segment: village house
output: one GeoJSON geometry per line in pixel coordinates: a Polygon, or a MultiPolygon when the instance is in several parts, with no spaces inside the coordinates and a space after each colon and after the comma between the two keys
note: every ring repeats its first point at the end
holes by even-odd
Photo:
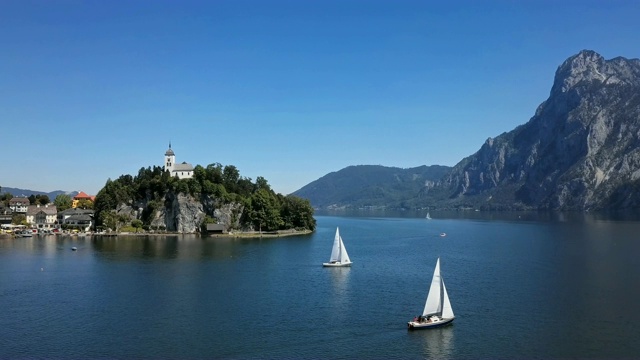
{"type": "Polygon", "coordinates": [[[94,210],[88,209],[71,208],[66,210],[58,212],[57,215],[57,223],[61,225],[64,224],[76,226],[81,227],[90,227],[93,223],[94,210]]]}
{"type": "Polygon", "coordinates": [[[93,202],[91,203],[95,203],[95,196],[91,196],[81,191],[77,194],[77,195],[73,197],[72,202],[72,207],[75,208],[77,207],[79,202],[82,200],[87,200],[93,202]]]}
{"type": "Polygon", "coordinates": [[[5,207],[2,205],[0,205],[0,225],[6,225],[11,224],[12,220],[12,212],[9,208],[5,207]]]}
{"type": "Polygon", "coordinates": [[[57,218],[57,209],[55,205],[51,204],[45,205],[28,205],[26,213],[26,219],[27,223],[31,224],[32,228],[43,229],[52,229],[55,227],[57,218]]]}
{"type": "Polygon", "coordinates": [[[30,204],[29,198],[25,197],[14,197],[9,200],[9,208],[15,213],[26,214],[27,212],[28,207],[30,204]]]}

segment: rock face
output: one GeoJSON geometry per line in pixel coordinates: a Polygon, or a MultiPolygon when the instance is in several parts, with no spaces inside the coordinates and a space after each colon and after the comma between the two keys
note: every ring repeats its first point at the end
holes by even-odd
{"type": "MultiPolygon", "coordinates": [[[[151,228],[162,228],[169,232],[188,233],[192,233],[199,232],[201,224],[207,215],[216,219],[218,224],[223,224],[225,233],[232,229],[240,229],[240,220],[243,210],[243,206],[237,203],[223,204],[217,199],[209,196],[204,196],[198,199],[190,195],[178,194],[168,192],[165,197],[164,206],[159,208],[152,215],[151,228]]],[[[141,219],[144,210],[148,205],[148,201],[142,201],[133,206],[120,205],[116,213],[125,215],[132,219],[141,219]]]]}
{"type": "Polygon", "coordinates": [[[594,51],[583,51],[564,62],[557,70],[549,98],[539,106],[535,114],[527,123],[497,137],[488,139],[478,152],[458,163],[436,188],[447,195],[439,199],[442,204],[456,205],[471,204],[476,207],[514,209],[525,208],[567,210],[616,209],[634,208],[640,205],[640,95],[640,60],[620,58],[606,60],[594,51]]]}

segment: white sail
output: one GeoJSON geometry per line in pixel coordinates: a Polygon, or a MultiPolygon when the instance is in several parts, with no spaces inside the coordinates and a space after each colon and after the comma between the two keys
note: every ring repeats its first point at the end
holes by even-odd
{"type": "Polygon", "coordinates": [[[443,298],[442,317],[445,318],[454,318],[454,314],[449,299],[444,282],[442,279],[443,298]]]}
{"type": "Polygon", "coordinates": [[[333,262],[340,261],[341,251],[341,239],[339,233],[339,228],[336,229],[336,234],[335,234],[333,246],[330,259],[330,262],[333,262]]]}
{"type": "Polygon", "coordinates": [[[342,263],[349,263],[350,261],[350,259],[347,252],[341,237],[340,237],[339,241],[340,245],[340,252],[339,261],[342,263]]]}
{"type": "Polygon", "coordinates": [[[441,287],[440,264],[438,258],[434,272],[431,284],[427,298],[423,312],[423,316],[427,316],[433,314],[437,314],[441,313],[442,309],[441,287]]]}

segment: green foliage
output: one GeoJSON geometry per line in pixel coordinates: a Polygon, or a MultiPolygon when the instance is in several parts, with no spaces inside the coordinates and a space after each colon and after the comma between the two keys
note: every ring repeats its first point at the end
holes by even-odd
{"type": "Polygon", "coordinates": [[[54,204],[56,207],[58,212],[59,211],[63,211],[68,209],[72,207],[72,199],[69,195],[65,194],[59,194],[54,200],[54,204]]]}
{"type": "Polygon", "coordinates": [[[131,222],[131,226],[137,229],[142,229],[143,225],[142,221],[137,219],[136,219],[131,222]]]}
{"type": "Polygon", "coordinates": [[[51,202],[47,194],[40,195],[36,195],[32,194],[28,197],[31,206],[32,205],[45,205],[51,202]]]}
{"type": "Polygon", "coordinates": [[[13,197],[13,195],[9,193],[5,193],[1,195],[0,196],[0,200],[5,207],[7,207],[9,206],[9,202],[13,197]]]}
{"type": "Polygon", "coordinates": [[[217,222],[218,221],[214,218],[207,215],[206,215],[202,222],[200,226],[202,234],[203,232],[204,234],[207,230],[207,224],[216,224],[217,222]]]}
{"type": "MultiPolygon", "coordinates": [[[[243,205],[244,211],[234,210],[231,217],[232,226],[239,221],[241,227],[249,226],[257,230],[270,231],[289,229],[293,228],[315,230],[315,219],[313,219],[313,209],[308,201],[295,197],[287,197],[275,193],[263,177],[258,177],[254,184],[250,178],[242,177],[236,167],[232,165],[222,166],[219,162],[205,167],[198,165],[194,168],[194,176],[190,179],[180,179],[171,176],[160,167],[141,168],[136,176],[124,175],[115,180],[109,179],[97,195],[94,207],[98,226],[104,226],[113,230],[126,226],[132,226],[136,228],[149,227],[156,212],[166,204],[168,193],[179,194],[188,194],[196,198],[208,197],[215,198],[218,205],[237,203],[243,205]],[[141,202],[146,204],[141,213],[141,224],[128,223],[129,219],[116,214],[115,210],[119,205],[138,206],[141,202]]],[[[203,226],[209,221],[217,222],[212,213],[206,216],[203,226]]]]}
{"type": "Polygon", "coordinates": [[[26,220],[26,216],[23,214],[16,214],[12,215],[12,224],[17,225],[23,225],[27,226],[28,224],[26,220]]]}
{"type": "Polygon", "coordinates": [[[82,199],[80,200],[79,200],[76,206],[76,208],[83,209],[93,209],[94,205],[92,201],[87,199],[82,199]]]}

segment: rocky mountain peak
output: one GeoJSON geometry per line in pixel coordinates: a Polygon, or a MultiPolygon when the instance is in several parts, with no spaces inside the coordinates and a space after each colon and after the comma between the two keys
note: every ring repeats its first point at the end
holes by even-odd
{"type": "Polygon", "coordinates": [[[600,84],[620,84],[618,83],[637,85],[638,80],[640,60],[636,59],[630,60],[620,57],[610,60],[606,60],[601,55],[594,51],[590,50],[584,50],[569,58],[557,69],[554,82],[552,89],[552,93],[564,93],[569,91],[574,88],[579,84],[592,84],[596,82],[600,84]]]}
{"type": "Polygon", "coordinates": [[[550,95],[539,107],[529,122],[494,138],[489,138],[476,154],[466,158],[456,165],[443,184],[447,189],[449,204],[474,204],[491,208],[585,209],[628,208],[640,206],[640,136],[640,60],[619,57],[607,60],[594,51],[585,50],[567,59],[558,68],[550,95]]]}

